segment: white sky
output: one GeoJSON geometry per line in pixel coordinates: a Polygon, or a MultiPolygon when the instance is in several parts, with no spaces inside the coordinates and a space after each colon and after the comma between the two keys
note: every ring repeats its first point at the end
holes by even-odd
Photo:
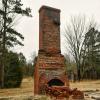
{"type": "MultiPolygon", "coordinates": [[[[24,43],[24,47],[18,47],[14,48],[14,50],[19,52],[23,52],[23,53],[27,59],[28,60],[29,60],[31,55],[34,51],[38,52],[38,48],[39,38],[38,40],[39,34],[39,21],[38,14],[39,14],[38,12],[39,8],[43,5],[45,5],[53,7],[60,9],[61,9],[61,33],[62,35],[62,30],[64,30],[64,26],[66,25],[67,21],[69,21],[70,16],[75,15],[81,14],[85,15],[84,14],[88,17],[89,17],[93,16],[95,20],[99,23],[100,23],[100,0],[22,0],[22,1],[24,5],[24,6],[29,7],[32,9],[32,13],[33,17],[31,18],[29,18],[25,17],[20,20],[18,25],[17,28],[19,32],[23,33],[23,34],[25,38],[24,43]]],[[[62,52],[65,52],[63,48],[63,42],[62,44],[61,43],[62,52]]],[[[60,38],[62,39],[62,43],[63,41],[63,38],[60,38]]]]}

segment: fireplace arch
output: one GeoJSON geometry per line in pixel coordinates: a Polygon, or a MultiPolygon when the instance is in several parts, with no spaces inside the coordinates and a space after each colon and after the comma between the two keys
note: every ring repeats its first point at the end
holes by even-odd
{"type": "Polygon", "coordinates": [[[48,81],[47,85],[48,83],[48,86],[64,86],[64,83],[59,79],[50,79],[52,80],[48,81]]]}

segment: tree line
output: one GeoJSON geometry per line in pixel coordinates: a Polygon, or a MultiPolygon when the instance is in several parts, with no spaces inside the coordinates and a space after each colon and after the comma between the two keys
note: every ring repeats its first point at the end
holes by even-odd
{"type": "Polygon", "coordinates": [[[66,25],[65,32],[64,31],[65,43],[66,51],[69,51],[70,54],[72,59],[71,61],[69,57],[65,55],[66,61],[67,63],[65,64],[69,64],[68,69],[70,69],[70,71],[74,74],[76,74],[77,80],[86,79],[99,79],[100,77],[100,33],[97,23],[92,19],[86,19],[86,17],[84,16],[75,16],[71,17],[71,19],[70,24],[66,25]],[[74,67],[70,68],[71,64],[74,67]],[[74,65],[73,63],[74,61],[74,65]]]}

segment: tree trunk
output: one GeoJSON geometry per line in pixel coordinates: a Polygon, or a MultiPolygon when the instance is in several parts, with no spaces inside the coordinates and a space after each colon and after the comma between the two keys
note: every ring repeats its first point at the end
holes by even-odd
{"type": "Polygon", "coordinates": [[[7,1],[9,0],[6,0],[4,6],[3,4],[4,8],[4,12],[5,12],[3,17],[4,23],[3,27],[4,27],[3,36],[3,40],[2,44],[3,42],[2,51],[2,59],[1,72],[1,88],[4,88],[4,75],[5,61],[5,55],[6,51],[5,53],[6,49],[5,47],[6,39],[6,25],[7,17],[6,19],[7,13],[7,1]]]}
{"type": "Polygon", "coordinates": [[[77,78],[79,82],[81,80],[81,76],[80,69],[78,66],[77,71],[77,78]]]}
{"type": "Polygon", "coordinates": [[[0,57],[0,89],[2,85],[1,86],[2,80],[2,73],[1,75],[2,71],[2,66],[1,62],[2,62],[0,57]]]}

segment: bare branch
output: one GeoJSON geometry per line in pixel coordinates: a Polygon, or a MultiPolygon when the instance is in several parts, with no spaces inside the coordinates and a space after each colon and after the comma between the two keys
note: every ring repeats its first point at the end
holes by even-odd
{"type": "Polygon", "coordinates": [[[76,62],[77,68],[77,70],[79,70],[81,66],[82,58],[82,54],[81,54],[83,46],[84,41],[84,37],[87,32],[88,32],[90,28],[96,26],[96,22],[95,24],[93,20],[88,20],[90,21],[86,20],[85,16],[73,16],[75,17],[71,17],[71,21],[69,25],[66,25],[64,37],[65,37],[65,44],[66,46],[64,47],[68,48],[69,52],[70,51],[76,62]]]}

